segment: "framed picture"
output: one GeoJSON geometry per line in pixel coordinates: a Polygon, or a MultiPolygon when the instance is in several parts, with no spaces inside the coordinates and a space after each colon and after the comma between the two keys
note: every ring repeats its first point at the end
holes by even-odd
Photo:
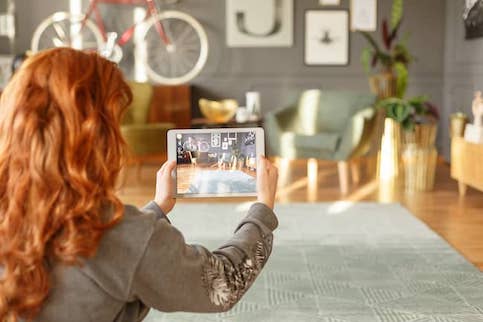
{"type": "Polygon", "coordinates": [[[304,61],[306,65],[345,66],[349,64],[349,45],[350,41],[349,28],[349,12],[346,10],[307,10],[305,13],[305,34],[304,61]]]}
{"type": "Polygon", "coordinates": [[[221,133],[211,133],[211,146],[214,147],[220,147],[221,141],[221,133]]]}
{"type": "Polygon", "coordinates": [[[377,0],[351,0],[351,30],[372,31],[377,31],[377,0]]]}
{"type": "Polygon", "coordinates": [[[249,0],[226,0],[226,38],[228,47],[290,47],[293,43],[294,7],[293,0],[275,0],[271,1],[249,0]]]}
{"type": "Polygon", "coordinates": [[[464,14],[463,14],[465,29],[465,39],[473,39],[483,37],[483,0],[466,0],[464,14]]]}

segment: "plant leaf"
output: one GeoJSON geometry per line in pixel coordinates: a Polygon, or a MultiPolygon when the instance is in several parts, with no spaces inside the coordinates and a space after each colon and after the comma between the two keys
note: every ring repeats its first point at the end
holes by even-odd
{"type": "Polygon", "coordinates": [[[400,62],[396,62],[394,66],[394,70],[395,70],[397,76],[396,81],[396,96],[400,98],[403,98],[405,94],[407,88],[408,82],[408,71],[405,65],[406,64],[404,64],[400,62]]]}
{"type": "Polygon", "coordinates": [[[392,30],[389,36],[389,45],[393,44],[392,43],[396,38],[401,25],[402,19],[400,19],[398,23],[392,30]]]}
{"type": "Polygon", "coordinates": [[[378,55],[374,53],[372,57],[372,61],[371,64],[372,68],[376,67],[378,60],[378,55]]]}
{"type": "Polygon", "coordinates": [[[400,43],[394,47],[393,55],[395,60],[395,61],[405,63],[403,64],[408,65],[412,60],[412,58],[408,51],[406,46],[404,44],[400,43]]]}
{"type": "Polygon", "coordinates": [[[385,48],[388,50],[390,49],[391,42],[388,28],[388,24],[386,19],[384,19],[382,23],[382,37],[385,48]]]}
{"type": "Polygon", "coordinates": [[[415,126],[414,122],[411,118],[407,118],[402,122],[402,126],[404,130],[409,131],[413,131],[415,126]]]}
{"type": "Polygon", "coordinates": [[[399,23],[403,15],[403,0],[393,0],[393,3],[391,13],[391,28],[394,29],[399,23]]]}
{"type": "Polygon", "coordinates": [[[426,114],[431,116],[435,118],[435,119],[439,119],[440,117],[439,111],[437,107],[433,104],[427,101],[423,104],[426,106],[426,114]]]}
{"type": "Polygon", "coordinates": [[[373,48],[376,53],[377,53],[381,52],[377,43],[373,37],[369,33],[364,31],[360,31],[360,32],[373,48]]]}
{"type": "Polygon", "coordinates": [[[376,57],[371,49],[366,47],[366,48],[363,49],[361,53],[361,63],[366,73],[370,73],[371,67],[371,62],[373,59],[373,57],[376,57]]]}

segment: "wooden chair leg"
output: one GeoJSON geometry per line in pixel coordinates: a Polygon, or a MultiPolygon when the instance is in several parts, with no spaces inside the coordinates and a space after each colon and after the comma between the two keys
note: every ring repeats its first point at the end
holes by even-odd
{"type": "Polygon", "coordinates": [[[307,176],[308,182],[307,189],[308,195],[307,193],[308,201],[312,202],[316,201],[318,193],[318,160],[313,158],[311,158],[307,160],[307,176]]]}
{"type": "Polygon", "coordinates": [[[467,185],[461,181],[458,181],[459,195],[461,196],[465,196],[467,189],[467,185]]]}
{"type": "Polygon", "coordinates": [[[278,187],[282,187],[286,185],[288,181],[289,177],[290,164],[290,160],[287,158],[285,158],[278,157],[275,159],[275,163],[278,168],[279,177],[278,180],[278,187]]]}
{"type": "Polygon", "coordinates": [[[348,193],[349,187],[349,165],[347,161],[339,161],[338,164],[338,168],[339,180],[340,188],[342,195],[346,195],[348,193]]]}
{"type": "Polygon", "coordinates": [[[361,177],[360,172],[360,166],[359,161],[351,161],[350,164],[352,180],[354,184],[359,184],[360,182],[361,177]]]}

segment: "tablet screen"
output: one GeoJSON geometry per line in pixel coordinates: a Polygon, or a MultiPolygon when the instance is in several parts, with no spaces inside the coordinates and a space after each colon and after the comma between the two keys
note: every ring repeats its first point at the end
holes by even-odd
{"type": "Polygon", "coordinates": [[[230,129],[224,129],[220,131],[215,131],[210,133],[190,132],[176,133],[176,158],[177,164],[176,185],[177,195],[215,195],[248,194],[256,192],[256,166],[257,144],[256,132],[252,130],[243,131],[230,131],[230,129]]]}

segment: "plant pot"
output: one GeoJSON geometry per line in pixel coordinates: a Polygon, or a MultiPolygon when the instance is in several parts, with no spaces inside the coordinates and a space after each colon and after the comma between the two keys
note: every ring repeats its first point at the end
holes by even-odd
{"type": "Polygon", "coordinates": [[[436,123],[430,123],[426,124],[420,124],[416,125],[413,131],[403,131],[403,137],[402,161],[404,169],[405,185],[406,191],[412,192],[421,191],[428,191],[433,190],[437,159],[437,151],[435,147],[435,143],[437,131],[437,127],[436,123]]]}
{"type": "Polygon", "coordinates": [[[466,126],[468,122],[468,118],[466,114],[462,113],[455,113],[450,115],[450,138],[457,137],[463,137],[466,126]]]}
{"type": "Polygon", "coordinates": [[[390,72],[386,72],[378,74],[369,77],[369,83],[371,91],[378,96],[379,99],[384,99],[390,97],[394,97],[396,94],[396,78],[394,74],[390,72]]]}

